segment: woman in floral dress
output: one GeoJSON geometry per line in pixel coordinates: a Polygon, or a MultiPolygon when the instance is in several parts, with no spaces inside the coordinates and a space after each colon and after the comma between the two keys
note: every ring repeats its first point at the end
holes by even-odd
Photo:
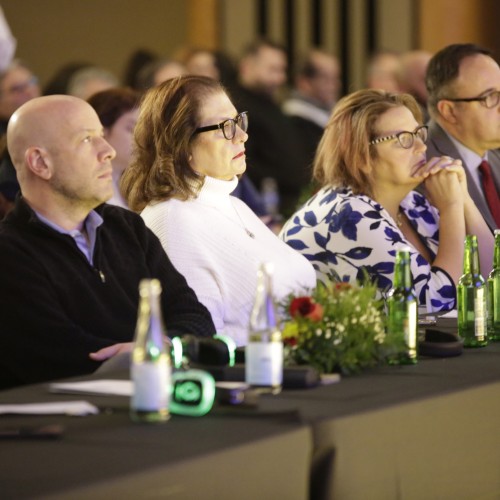
{"type": "Polygon", "coordinates": [[[428,312],[455,308],[456,296],[455,284],[462,273],[463,245],[465,234],[476,234],[484,256],[493,248],[492,235],[468,193],[465,175],[460,161],[447,157],[426,159],[427,128],[421,124],[421,112],[415,100],[407,94],[391,94],[376,90],[361,90],[343,98],[336,106],[318,148],[314,168],[314,176],[322,187],[309,201],[288,220],[281,233],[282,239],[306,257],[313,265],[320,280],[362,281],[366,279],[375,282],[383,295],[392,287],[396,249],[409,245],[411,249],[411,267],[415,289],[421,306],[426,306],[428,312]],[[414,190],[421,183],[426,196],[414,190]]]}

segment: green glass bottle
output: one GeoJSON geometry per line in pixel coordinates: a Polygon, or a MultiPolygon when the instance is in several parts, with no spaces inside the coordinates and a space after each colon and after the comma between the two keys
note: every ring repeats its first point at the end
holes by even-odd
{"type": "Polygon", "coordinates": [[[279,327],[276,309],[273,296],[272,283],[274,267],[271,263],[263,263],[258,270],[257,279],[257,287],[255,301],[250,318],[248,343],[245,349],[245,379],[248,384],[263,391],[275,394],[281,391],[283,375],[283,345],[281,332],[279,327]]]}
{"type": "Polygon", "coordinates": [[[488,277],[487,283],[488,297],[488,311],[487,332],[489,340],[500,341],[500,229],[496,229],[494,232],[495,236],[495,242],[493,262],[493,268],[488,277]]]}
{"type": "Polygon", "coordinates": [[[133,384],[133,392],[130,403],[130,414],[133,421],[140,422],[163,422],[169,419],[169,407],[172,387],[171,376],[171,363],[170,354],[166,344],[166,332],[162,317],[160,304],[161,284],[157,279],[142,279],[139,288],[140,298],[134,344],[131,360],[131,377],[133,384]]]}
{"type": "Polygon", "coordinates": [[[388,334],[400,339],[402,347],[400,351],[390,358],[390,364],[413,364],[417,363],[418,354],[417,333],[418,316],[417,307],[417,300],[413,288],[410,260],[410,247],[403,247],[397,251],[396,258],[393,285],[387,296],[387,302],[388,322],[387,324],[388,334]]]}
{"type": "Polygon", "coordinates": [[[464,347],[481,347],[486,346],[488,342],[486,325],[487,313],[487,305],[486,301],[487,291],[486,283],[480,272],[479,256],[478,252],[477,239],[476,235],[467,235],[465,241],[463,268],[463,274],[459,280],[457,290],[458,328],[458,332],[464,343],[464,347]]]}

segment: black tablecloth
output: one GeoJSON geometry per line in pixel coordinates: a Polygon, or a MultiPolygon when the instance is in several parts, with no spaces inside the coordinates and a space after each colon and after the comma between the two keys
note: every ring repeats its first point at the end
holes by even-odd
{"type": "MultiPolygon", "coordinates": [[[[172,498],[306,498],[310,489],[312,498],[369,499],[430,498],[500,498],[500,342],[483,348],[467,349],[458,358],[422,359],[415,366],[386,366],[343,379],[338,383],[306,390],[285,390],[277,396],[261,396],[258,408],[245,410],[217,408],[203,418],[174,417],[162,426],[135,425],[129,421],[127,397],[84,397],[101,408],[101,415],[93,417],[0,417],[0,426],[61,422],[67,430],[59,441],[0,442],[0,498],[22,498],[46,495],[70,498],[133,496],[145,491],[172,498]]],[[[46,384],[0,392],[0,403],[7,403],[83,399],[75,396],[48,394],[46,384]]]]}

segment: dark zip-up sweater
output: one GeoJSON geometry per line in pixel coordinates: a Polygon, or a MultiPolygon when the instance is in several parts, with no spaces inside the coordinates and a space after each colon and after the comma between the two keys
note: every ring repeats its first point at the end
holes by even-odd
{"type": "Polygon", "coordinates": [[[129,211],[110,205],[101,205],[96,210],[105,221],[97,230],[92,266],[78,248],[72,237],[58,232],[41,222],[22,198],[18,197],[15,208],[0,224],[0,388],[90,373],[101,365],[89,358],[89,353],[119,342],[128,342],[133,339],[138,305],[138,286],[141,278],[158,278],[162,285],[162,308],[165,322],[169,336],[186,333],[209,337],[215,333],[213,322],[206,308],[200,303],[182,275],[176,271],[155,235],[147,228],[139,216],[129,211]]]}

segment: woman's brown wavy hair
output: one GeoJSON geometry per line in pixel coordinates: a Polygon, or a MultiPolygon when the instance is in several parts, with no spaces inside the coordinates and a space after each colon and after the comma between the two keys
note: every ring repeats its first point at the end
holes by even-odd
{"type": "Polygon", "coordinates": [[[131,209],[138,212],[142,211],[148,203],[174,198],[185,200],[196,196],[204,179],[191,168],[189,160],[194,131],[200,126],[200,110],[203,102],[208,96],[225,91],[220,83],[207,77],[195,76],[182,76],[167,81],[149,90],[142,100],[139,117],[134,131],[135,147],[131,164],[125,171],[120,182],[122,191],[131,209]]]}

